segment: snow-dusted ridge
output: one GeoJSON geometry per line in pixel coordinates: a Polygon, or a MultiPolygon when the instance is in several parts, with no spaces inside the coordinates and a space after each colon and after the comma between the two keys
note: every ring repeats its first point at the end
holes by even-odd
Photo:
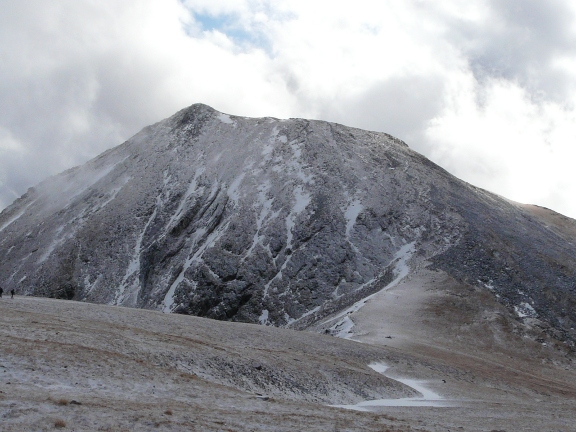
{"type": "Polygon", "coordinates": [[[530,210],[458,180],[390,135],[356,129],[332,123],[299,119],[256,119],[228,115],[198,103],[161,122],[148,127],[123,144],[78,167],[42,182],[0,214],[0,273],[6,275],[6,289],[16,288],[18,292],[200,315],[215,318],[304,328],[346,310],[388,285],[409,276],[410,270],[424,266],[442,270],[463,283],[491,290],[494,296],[515,316],[548,322],[563,339],[575,339],[576,312],[568,306],[575,299],[576,247],[559,225],[550,230],[550,221],[531,215],[530,210]]]}

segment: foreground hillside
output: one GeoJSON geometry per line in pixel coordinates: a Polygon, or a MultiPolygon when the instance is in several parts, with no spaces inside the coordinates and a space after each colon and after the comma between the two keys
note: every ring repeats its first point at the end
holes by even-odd
{"type": "MultiPolygon", "coordinates": [[[[319,334],[141,310],[68,301],[16,296],[16,299],[0,298],[0,429],[4,431],[52,430],[59,424],[66,430],[84,431],[105,430],[289,431],[302,430],[331,431],[361,431],[410,430],[435,431],[457,430],[478,431],[505,430],[541,431],[572,430],[576,420],[576,377],[554,350],[544,355],[552,360],[544,364],[541,356],[508,351],[510,362],[503,362],[482,351],[474,353],[431,340],[425,353],[419,321],[406,331],[417,344],[411,346],[399,327],[393,330],[394,338],[374,338],[379,331],[368,324],[386,321],[369,319],[372,306],[366,305],[357,326],[363,322],[364,338],[374,337],[372,343],[361,343],[319,334]],[[381,398],[379,406],[356,406],[354,410],[328,406],[350,405],[381,398]],[[374,365],[388,365],[386,376],[374,370],[374,365]]],[[[440,293],[431,292],[431,305],[439,305],[440,293]]],[[[380,295],[401,296],[393,290],[380,295]]],[[[426,319],[435,315],[431,311],[421,315],[426,319]]],[[[401,292],[411,292],[407,281],[401,292]]],[[[404,304],[418,305],[414,298],[404,304]]],[[[378,310],[377,299],[372,305],[378,310]]]]}

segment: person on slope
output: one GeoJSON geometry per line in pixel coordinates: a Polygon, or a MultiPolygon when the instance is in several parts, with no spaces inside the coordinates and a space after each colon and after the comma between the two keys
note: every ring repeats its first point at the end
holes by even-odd
{"type": "Polygon", "coordinates": [[[11,298],[13,299],[15,294],[15,290],[13,288],[11,291],[11,298]]]}
{"type": "Polygon", "coordinates": [[[0,298],[2,298],[3,289],[0,287],[0,298]]]}

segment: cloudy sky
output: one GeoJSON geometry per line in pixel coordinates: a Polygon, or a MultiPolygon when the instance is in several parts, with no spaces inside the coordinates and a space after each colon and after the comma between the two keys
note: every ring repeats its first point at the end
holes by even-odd
{"type": "Polygon", "coordinates": [[[141,128],[199,101],[235,115],[316,118],[393,134],[458,177],[517,201],[539,204],[576,218],[576,3],[568,0],[356,0],[352,2],[313,0],[0,0],[0,210],[45,177],[82,163],[129,138],[141,128]]]}

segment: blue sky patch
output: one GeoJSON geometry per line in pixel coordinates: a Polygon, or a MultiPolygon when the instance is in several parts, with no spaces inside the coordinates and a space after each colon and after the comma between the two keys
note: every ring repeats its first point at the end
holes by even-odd
{"type": "Polygon", "coordinates": [[[199,23],[200,23],[204,31],[213,31],[215,30],[227,35],[230,39],[239,44],[246,44],[262,46],[261,35],[257,33],[248,31],[236,23],[236,17],[233,15],[220,15],[216,16],[204,14],[199,14],[193,13],[194,19],[199,23]]]}

